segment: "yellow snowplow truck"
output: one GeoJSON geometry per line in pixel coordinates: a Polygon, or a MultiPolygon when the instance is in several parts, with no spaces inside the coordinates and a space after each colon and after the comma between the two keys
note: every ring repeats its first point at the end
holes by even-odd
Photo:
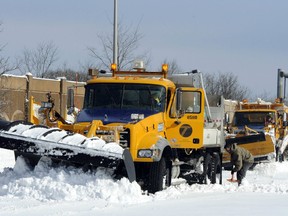
{"type": "MultiPolygon", "coordinates": [[[[255,102],[249,102],[245,100],[239,103],[239,107],[235,112],[226,142],[232,143],[235,142],[239,145],[249,150],[254,156],[256,163],[263,162],[267,162],[272,161],[279,158],[278,151],[280,145],[285,135],[286,131],[285,121],[283,120],[283,116],[286,116],[287,109],[285,105],[278,100],[273,103],[264,101],[260,99],[255,102]]],[[[223,167],[229,167],[230,156],[226,151],[223,155],[223,167]]]]}
{"type": "MultiPolygon", "coordinates": [[[[222,154],[224,142],[223,123],[224,110],[222,97],[211,99],[214,107],[210,107],[203,86],[201,73],[194,72],[167,77],[168,65],[164,64],[161,72],[148,72],[141,68],[137,68],[131,71],[117,71],[114,64],[112,72],[101,77],[97,70],[89,70],[91,78],[85,86],[85,95],[83,107],[74,123],[69,123],[55,111],[53,98],[48,95],[48,101],[42,104],[40,110],[44,116],[45,126],[39,124],[39,114],[30,115],[30,123],[24,122],[0,122],[0,147],[13,150],[16,156],[22,156],[34,167],[39,159],[44,156],[50,158],[54,163],[63,162],[87,168],[101,167],[110,168],[116,178],[126,176],[131,181],[136,181],[142,186],[143,190],[154,193],[171,185],[172,178],[184,178],[189,183],[222,183],[222,154]]],[[[34,109],[30,108],[32,114],[34,109]]]]}

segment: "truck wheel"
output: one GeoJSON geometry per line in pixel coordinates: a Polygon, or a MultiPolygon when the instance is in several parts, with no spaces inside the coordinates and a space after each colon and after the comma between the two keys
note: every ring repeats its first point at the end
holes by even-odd
{"type": "Polygon", "coordinates": [[[150,168],[148,184],[148,192],[150,193],[154,193],[158,191],[160,191],[170,186],[171,184],[171,165],[163,156],[160,161],[152,163],[150,168]]]}
{"type": "Polygon", "coordinates": [[[202,162],[203,168],[202,168],[203,170],[200,176],[199,177],[199,183],[202,184],[206,184],[208,183],[208,179],[210,179],[211,167],[211,155],[208,153],[204,155],[204,160],[202,162]]]}

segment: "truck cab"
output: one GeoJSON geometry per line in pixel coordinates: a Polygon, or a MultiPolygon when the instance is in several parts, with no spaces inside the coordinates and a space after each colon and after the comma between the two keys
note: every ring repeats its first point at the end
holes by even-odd
{"type": "MultiPolygon", "coordinates": [[[[92,137],[97,136],[108,142],[116,142],[124,148],[128,148],[135,164],[137,181],[153,186],[155,191],[162,187],[151,180],[157,178],[155,172],[159,175],[167,174],[171,178],[166,181],[170,183],[172,178],[182,177],[191,182],[205,183],[209,178],[215,184],[217,173],[221,175],[221,162],[224,138],[223,125],[212,123],[210,109],[204,87],[196,86],[194,81],[196,74],[184,74],[167,77],[163,68],[162,72],[148,72],[144,70],[126,71],[113,71],[112,77],[95,77],[88,81],[85,87],[85,96],[83,108],[77,118],[76,124],[84,126],[93,120],[96,125],[94,130],[88,129],[86,135],[92,137]],[[215,171],[212,175],[211,169],[215,171]]],[[[219,120],[224,117],[224,107],[216,105],[219,120]]]]}

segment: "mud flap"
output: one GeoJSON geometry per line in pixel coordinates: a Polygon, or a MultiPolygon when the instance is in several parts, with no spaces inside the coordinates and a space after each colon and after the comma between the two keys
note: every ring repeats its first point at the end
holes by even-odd
{"type": "Polygon", "coordinates": [[[129,181],[131,182],[136,181],[136,173],[134,164],[130,151],[128,149],[124,149],[123,154],[123,158],[125,166],[125,167],[129,181]]]}

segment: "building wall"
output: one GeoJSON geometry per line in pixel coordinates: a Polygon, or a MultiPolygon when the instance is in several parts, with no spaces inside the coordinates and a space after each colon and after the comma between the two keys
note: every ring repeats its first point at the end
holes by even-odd
{"type": "Polygon", "coordinates": [[[64,78],[58,79],[46,79],[36,78],[31,75],[20,76],[2,75],[0,78],[0,118],[10,121],[21,120],[25,120],[28,118],[29,104],[29,99],[32,95],[36,102],[47,101],[47,97],[46,94],[50,91],[52,96],[55,100],[55,108],[60,114],[64,116],[66,111],[67,103],[67,96],[68,88],[74,89],[75,97],[74,103],[77,108],[81,109],[83,101],[84,95],[84,84],[86,83],[81,82],[69,81],[64,78]]]}

